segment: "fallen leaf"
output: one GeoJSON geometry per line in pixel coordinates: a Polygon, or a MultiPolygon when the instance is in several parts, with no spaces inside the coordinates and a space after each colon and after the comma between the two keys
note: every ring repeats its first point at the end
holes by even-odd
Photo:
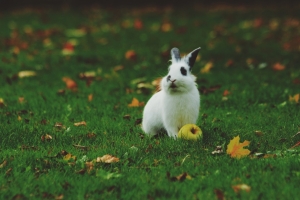
{"type": "Polygon", "coordinates": [[[172,30],[172,25],[168,22],[166,22],[162,24],[161,29],[163,32],[168,32],[172,30]]]}
{"type": "Polygon", "coordinates": [[[251,187],[245,184],[240,184],[232,186],[233,189],[235,193],[240,193],[238,192],[243,191],[250,192],[251,188],[251,187]]]}
{"type": "Polygon", "coordinates": [[[217,200],[225,200],[224,193],[222,190],[218,189],[214,189],[214,192],[217,198],[217,200]]]}
{"type": "Polygon", "coordinates": [[[256,136],[260,136],[259,137],[263,135],[263,132],[259,130],[255,131],[256,136]]]}
{"type": "Polygon", "coordinates": [[[227,146],[227,154],[228,154],[233,158],[238,158],[238,159],[242,157],[246,156],[250,154],[250,150],[246,149],[243,149],[243,147],[247,146],[251,143],[250,142],[246,140],[242,143],[238,142],[240,141],[240,137],[238,136],[236,137],[234,137],[227,146]]]}
{"type": "Polygon", "coordinates": [[[224,90],[223,95],[223,96],[227,96],[231,93],[227,90],[224,90]]]}
{"type": "Polygon", "coordinates": [[[52,140],[52,136],[48,134],[44,134],[46,135],[42,135],[41,138],[42,141],[47,141],[45,140],[49,141],[52,140]]]}
{"type": "Polygon", "coordinates": [[[82,122],[77,122],[73,124],[76,126],[86,126],[86,122],[84,121],[80,121],[82,122]]]}
{"type": "Polygon", "coordinates": [[[285,69],[285,66],[280,63],[276,62],[278,63],[275,63],[272,67],[273,70],[277,71],[281,71],[285,69]]]}
{"type": "Polygon", "coordinates": [[[25,102],[25,98],[23,97],[19,97],[18,100],[20,104],[21,102],[21,104],[25,102]]]}
{"type": "Polygon", "coordinates": [[[128,114],[126,115],[124,115],[123,118],[124,119],[130,120],[131,116],[128,114]]]}
{"type": "Polygon", "coordinates": [[[75,81],[68,77],[63,77],[62,79],[65,83],[67,88],[72,90],[75,91],[78,89],[77,86],[77,85],[75,81]]]}
{"type": "Polygon", "coordinates": [[[201,93],[202,94],[206,94],[214,92],[220,88],[221,88],[221,85],[214,85],[216,86],[212,86],[208,88],[207,88],[204,86],[203,86],[199,89],[201,93]]]}
{"type": "Polygon", "coordinates": [[[64,195],[63,194],[59,194],[61,195],[55,196],[55,200],[60,200],[64,199],[64,195]]]}
{"type": "Polygon", "coordinates": [[[134,22],[134,28],[138,30],[142,29],[143,27],[143,23],[140,19],[136,19],[134,22]]]}
{"type": "Polygon", "coordinates": [[[125,54],[125,58],[128,60],[136,60],[137,56],[135,51],[133,50],[128,50],[125,54]]]}
{"type": "Polygon", "coordinates": [[[67,154],[63,156],[63,160],[67,161],[71,161],[71,160],[75,161],[76,160],[76,156],[73,155],[69,153],[67,153],[67,154]]]}
{"type": "Polygon", "coordinates": [[[101,157],[97,157],[96,162],[111,163],[119,162],[119,158],[115,157],[111,155],[107,154],[108,155],[105,155],[101,157]]]}
{"type": "Polygon", "coordinates": [[[90,173],[93,169],[94,167],[94,163],[92,162],[86,162],[85,165],[87,172],[90,173]]]}
{"type": "Polygon", "coordinates": [[[18,73],[18,77],[21,78],[29,77],[36,76],[37,75],[35,71],[21,71],[18,73]]]}
{"type": "Polygon", "coordinates": [[[86,137],[87,136],[89,138],[95,138],[96,136],[96,134],[94,133],[87,133],[86,137]]]}
{"type": "Polygon", "coordinates": [[[135,98],[133,98],[131,103],[127,105],[129,106],[127,107],[139,107],[144,106],[144,102],[139,102],[139,100],[135,98]]]}
{"type": "Polygon", "coordinates": [[[4,99],[2,98],[0,98],[0,107],[2,107],[6,106],[4,102],[4,99]]]}
{"type": "Polygon", "coordinates": [[[72,42],[68,42],[64,44],[63,47],[62,52],[60,52],[64,55],[72,55],[74,52],[74,44],[70,43],[72,42]]]}
{"type": "Polygon", "coordinates": [[[119,66],[116,66],[112,69],[116,72],[117,71],[119,71],[124,69],[124,66],[122,65],[117,65],[119,66]]]}
{"type": "Polygon", "coordinates": [[[2,168],[6,166],[7,165],[7,161],[5,160],[0,164],[0,168],[2,168]]]}
{"type": "Polygon", "coordinates": [[[292,102],[299,103],[300,95],[300,94],[297,94],[293,96],[289,96],[289,101],[292,102]]]}
{"type": "Polygon", "coordinates": [[[210,71],[213,67],[213,63],[212,62],[208,62],[201,70],[200,72],[203,74],[207,73],[211,72],[210,71]]]}
{"type": "Polygon", "coordinates": [[[66,127],[60,122],[56,122],[54,126],[55,128],[60,129],[65,129],[66,127]]]}
{"type": "Polygon", "coordinates": [[[88,100],[90,103],[93,99],[93,94],[89,94],[88,96],[88,100]]]}

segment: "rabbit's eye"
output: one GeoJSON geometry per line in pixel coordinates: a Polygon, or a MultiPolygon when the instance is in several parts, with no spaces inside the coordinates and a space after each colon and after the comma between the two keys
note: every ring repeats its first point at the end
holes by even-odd
{"type": "Polygon", "coordinates": [[[186,76],[187,74],[187,70],[183,67],[181,67],[180,70],[182,75],[186,76]]]}

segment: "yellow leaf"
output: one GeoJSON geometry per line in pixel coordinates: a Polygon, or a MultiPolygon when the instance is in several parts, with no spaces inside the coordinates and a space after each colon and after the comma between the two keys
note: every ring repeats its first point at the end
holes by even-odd
{"type": "Polygon", "coordinates": [[[18,73],[18,77],[21,78],[27,77],[36,76],[36,72],[34,71],[21,71],[18,73]]]}
{"type": "Polygon", "coordinates": [[[246,156],[250,154],[250,151],[247,149],[243,149],[243,147],[247,146],[251,143],[250,142],[246,140],[242,143],[238,142],[240,141],[240,137],[238,136],[236,137],[234,137],[227,146],[227,154],[228,154],[233,158],[238,158],[238,159],[242,157],[246,156]]]}
{"type": "Polygon", "coordinates": [[[100,162],[109,163],[119,162],[119,158],[115,157],[112,156],[112,155],[106,154],[108,155],[105,155],[101,157],[97,157],[96,162],[100,162]]]}
{"type": "Polygon", "coordinates": [[[64,157],[63,155],[63,160],[68,161],[69,161],[73,159],[75,161],[76,160],[76,156],[71,155],[73,154],[67,153],[64,157]]]}
{"type": "Polygon", "coordinates": [[[131,103],[127,105],[129,106],[127,107],[137,107],[144,106],[144,102],[139,102],[139,100],[135,98],[133,98],[131,103]]]}
{"type": "Polygon", "coordinates": [[[213,69],[213,63],[212,62],[208,62],[201,70],[200,72],[203,74],[205,73],[209,73],[211,69],[212,67],[213,69]]]}
{"type": "Polygon", "coordinates": [[[300,94],[297,94],[293,96],[289,96],[289,101],[292,102],[299,103],[300,95],[300,94]]]}

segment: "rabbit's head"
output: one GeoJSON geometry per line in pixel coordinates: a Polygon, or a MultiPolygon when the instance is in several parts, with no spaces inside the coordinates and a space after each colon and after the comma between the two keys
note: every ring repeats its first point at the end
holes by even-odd
{"type": "Polygon", "coordinates": [[[180,53],[178,48],[173,48],[171,51],[172,64],[169,67],[169,71],[167,75],[162,79],[161,84],[161,89],[168,93],[186,93],[190,91],[195,88],[195,83],[196,77],[190,73],[195,61],[198,53],[200,49],[200,47],[191,52],[187,55],[181,58],[180,53]]]}

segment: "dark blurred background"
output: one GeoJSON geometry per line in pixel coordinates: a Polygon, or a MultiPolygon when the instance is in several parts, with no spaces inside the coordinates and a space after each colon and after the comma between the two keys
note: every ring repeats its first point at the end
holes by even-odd
{"type": "Polygon", "coordinates": [[[0,8],[2,11],[8,9],[12,9],[26,7],[47,7],[51,8],[52,7],[69,6],[74,7],[89,6],[98,5],[96,6],[116,7],[120,8],[124,7],[141,6],[178,6],[182,7],[195,5],[196,4],[200,4],[204,6],[212,6],[222,4],[222,5],[237,6],[265,6],[272,7],[272,6],[276,7],[280,6],[281,7],[294,7],[295,5],[299,5],[299,0],[286,0],[282,1],[262,0],[253,0],[249,1],[245,0],[244,1],[230,0],[180,0],[182,1],[174,0],[150,0],[146,1],[140,0],[128,0],[124,1],[116,0],[0,0],[1,4],[0,3],[0,8]]]}

